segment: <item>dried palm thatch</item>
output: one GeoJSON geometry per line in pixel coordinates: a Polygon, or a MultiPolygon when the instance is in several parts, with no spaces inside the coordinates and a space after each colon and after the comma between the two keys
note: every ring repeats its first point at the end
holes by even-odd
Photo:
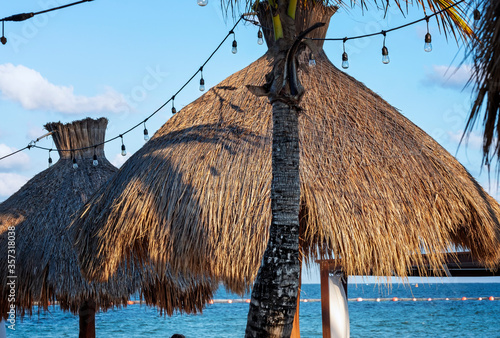
{"type": "MultiPolygon", "coordinates": [[[[441,268],[447,250],[454,246],[468,249],[477,260],[491,267],[500,261],[500,205],[482,189],[461,164],[435,141],[367,87],[333,66],[322,51],[316,57],[316,67],[307,67],[307,52],[299,56],[299,75],[306,92],[302,100],[299,118],[301,157],[300,167],[301,189],[301,239],[303,254],[306,259],[340,257],[346,274],[406,275],[409,266],[423,262],[421,253],[426,253],[432,267],[441,268]]],[[[130,158],[108,184],[102,187],[86,205],[74,224],[78,231],[76,243],[83,272],[91,279],[106,280],[126,257],[153,263],[160,272],[167,263],[176,271],[192,271],[220,278],[229,289],[242,293],[255,279],[267,243],[271,214],[270,197],[271,175],[271,107],[265,98],[258,98],[247,91],[247,85],[262,85],[273,64],[273,53],[268,53],[249,66],[224,80],[169,120],[148,143],[130,158]]]]}
{"type": "MultiPolygon", "coordinates": [[[[104,156],[103,146],[98,146],[95,150],[99,163],[95,168],[92,164],[93,149],[71,152],[59,151],[63,149],[80,148],[104,141],[107,119],[102,118],[98,120],[87,119],[70,124],[52,123],[45,125],[46,130],[54,132],[52,136],[60,155],[59,161],[33,178],[16,193],[0,205],[0,249],[3,257],[7,257],[7,228],[15,227],[16,261],[16,308],[21,315],[30,314],[35,303],[39,305],[39,310],[47,308],[50,302],[59,301],[62,309],[77,313],[80,306],[88,299],[94,299],[97,305],[105,309],[111,306],[126,303],[130,294],[137,290],[138,285],[114,281],[104,284],[90,283],[82,279],[67,227],[76,211],[88,200],[93,192],[113,175],[117,170],[104,156]],[[78,161],[78,169],[73,169],[72,156],[78,161]]],[[[1,285],[0,309],[5,316],[8,304],[6,295],[10,292],[7,283],[8,269],[6,260],[2,259],[0,263],[1,285]]],[[[132,270],[121,273],[134,273],[132,270]]]]}
{"type": "Polygon", "coordinates": [[[61,151],[63,149],[77,149],[104,142],[107,119],[103,118],[97,120],[89,119],[74,122],[70,124],[50,123],[44,127],[49,131],[53,131],[52,136],[61,157],[56,164],[37,175],[12,196],[0,205],[0,248],[2,257],[7,257],[7,231],[11,226],[15,228],[16,264],[15,273],[8,273],[7,259],[0,260],[1,282],[1,291],[0,303],[1,314],[5,316],[9,305],[7,296],[10,290],[7,276],[16,275],[16,308],[21,315],[27,313],[31,315],[33,306],[38,305],[38,310],[47,309],[50,303],[58,301],[62,309],[77,313],[84,302],[90,299],[99,307],[104,310],[110,307],[125,304],[131,294],[137,291],[140,285],[138,281],[143,281],[145,299],[148,304],[163,307],[169,315],[175,309],[196,312],[200,310],[212,296],[214,289],[218,286],[208,281],[197,281],[165,275],[162,279],[146,269],[138,269],[133,265],[123,265],[114,277],[106,283],[87,282],[81,275],[68,226],[77,211],[90,197],[95,190],[110,178],[117,170],[105,157],[103,145],[73,152],[61,151]],[[99,164],[94,167],[92,162],[95,153],[99,164]],[[77,160],[78,169],[73,169],[72,158],[77,160]]]}

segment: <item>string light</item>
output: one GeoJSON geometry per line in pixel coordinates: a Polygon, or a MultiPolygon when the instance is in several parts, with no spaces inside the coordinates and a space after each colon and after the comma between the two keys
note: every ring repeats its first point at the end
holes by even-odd
{"type": "Polygon", "coordinates": [[[345,43],[347,40],[347,38],[344,38],[343,42],[343,46],[342,63],[342,67],[343,69],[347,69],[349,68],[348,55],[345,50],[345,43]]]}
{"type": "Polygon", "coordinates": [[[7,40],[5,36],[4,35],[4,21],[2,21],[2,38],[1,36],[0,41],[4,46],[7,42],[7,40]]]}
{"type": "Polygon", "coordinates": [[[71,155],[73,155],[72,158],[72,163],[73,163],[72,165],[73,169],[76,169],[74,170],[78,169],[78,165],[75,156],[74,158],[74,153],[71,155]]]}
{"type": "Polygon", "coordinates": [[[197,4],[200,6],[202,6],[202,7],[207,5],[208,4],[208,0],[197,0],[197,4]]]}
{"type": "Polygon", "coordinates": [[[144,130],[143,132],[144,136],[144,140],[146,143],[149,139],[149,136],[148,131],[146,127],[146,121],[144,121],[144,130]]]}
{"type": "MultiPolygon", "coordinates": [[[[443,9],[423,18],[385,31],[346,38],[307,38],[311,40],[334,41],[339,41],[364,38],[374,36],[380,34],[384,34],[384,43],[383,54],[384,52],[384,48],[387,53],[387,59],[389,59],[388,55],[388,51],[385,45],[385,33],[397,30],[414,24],[440,14],[464,2],[466,0],[461,0],[451,5],[450,5],[443,9]]],[[[233,31],[242,20],[249,21],[259,26],[258,39],[262,33],[259,28],[270,29],[257,24],[257,22],[246,19],[244,13],[235,24],[231,30],[202,65],[183,85],[174,95],[171,100],[179,93],[194,79],[198,72],[203,70],[203,66],[207,64],[227,39],[231,35],[233,31]]],[[[170,100],[168,100],[145,119],[118,136],[109,139],[97,144],[77,149],[60,149],[59,151],[65,151],[84,150],[91,147],[103,145],[116,139],[140,126],[142,124],[148,119],[156,114],[170,102],[170,100]]],[[[2,23],[5,21],[20,21],[28,19],[35,15],[63,8],[92,0],[86,0],[35,13],[21,14],[1,19],[2,23]]],[[[32,147],[44,150],[51,150],[47,148],[34,145],[29,145],[1,157],[0,156],[0,161],[32,147]]],[[[477,8],[473,14],[476,21],[480,20],[481,14],[477,8]]],[[[205,91],[203,75],[200,81],[200,90],[205,91]]],[[[310,57],[310,64],[314,65],[316,61],[310,57]]],[[[209,1],[202,1],[206,5],[209,1]]],[[[174,107],[172,107],[173,112],[174,107]]]]}
{"type": "Polygon", "coordinates": [[[177,113],[176,109],[174,105],[175,96],[176,95],[172,96],[171,101],[172,99],[172,106],[171,110],[173,116],[174,115],[177,113]]]}
{"type": "Polygon", "coordinates": [[[49,169],[52,165],[53,163],[53,161],[50,154],[52,150],[49,150],[48,165],[49,169]]]}
{"type": "MultiPolygon", "coordinates": [[[[183,91],[186,87],[196,76],[200,71],[202,77],[199,84],[203,84],[202,91],[204,90],[204,83],[202,71],[204,66],[208,63],[229,37],[241,21],[244,20],[244,16],[249,14],[242,14],[232,28],[222,40],[220,43],[212,52],[202,65],[177,91],[172,97],[172,98],[166,101],[146,118],[119,135],[106,140],[102,142],[87,146],[86,147],[66,149],[59,149],[60,152],[70,152],[79,151],[103,145],[119,138],[122,138],[122,149],[125,148],[123,141],[123,135],[124,135],[139,127],[149,119],[155,115],[167,105],[170,101],[174,99],[176,95],[183,91]]],[[[35,145],[35,143],[39,141],[40,138],[35,141],[31,141],[27,146],[0,157],[0,161],[17,154],[28,149],[35,148],[43,150],[52,150],[45,147],[35,145]]],[[[172,101],[172,113],[175,109],[174,104],[172,101]]],[[[92,0],[79,1],[78,3],[90,1],[92,0]]],[[[0,21],[8,21],[10,20],[1,19],[0,21]]],[[[76,164],[76,160],[74,160],[74,164],[76,164]]],[[[67,7],[66,5],[61,7],[67,7]]]]}
{"type": "Polygon", "coordinates": [[[386,36],[386,32],[384,30],[382,33],[384,37],[382,52],[382,61],[384,64],[388,64],[390,62],[389,53],[387,47],[385,45],[386,36]]]}
{"type": "Polygon", "coordinates": [[[96,152],[96,147],[94,147],[93,162],[92,161],[93,166],[98,166],[98,162],[96,152]]]}
{"type": "Polygon", "coordinates": [[[429,32],[429,19],[427,16],[426,20],[427,24],[427,32],[425,36],[425,40],[424,49],[425,52],[431,52],[432,50],[432,38],[430,33],[429,32]]]}
{"type": "Polygon", "coordinates": [[[122,156],[126,156],[127,155],[126,148],[123,142],[123,135],[119,135],[121,139],[122,144],[121,147],[121,154],[122,156]]]}
{"type": "Polygon", "coordinates": [[[481,17],[481,14],[478,8],[476,8],[473,12],[474,26],[473,24],[474,30],[477,30],[479,27],[479,21],[481,17]]]}
{"type": "Polygon", "coordinates": [[[261,45],[264,43],[263,34],[260,28],[259,29],[257,36],[258,38],[257,42],[260,46],[261,45]]]}
{"type": "Polygon", "coordinates": [[[313,53],[311,52],[309,55],[309,65],[310,67],[314,67],[316,65],[316,61],[313,53]]]}
{"type": "Polygon", "coordinates": [[[235,38],[235,33],[233,32],[231,32],[233,35],[232,49],[232,53],[235,54],[237,53],[237,42],[235,38]]]}
{"type": "Polygon", "coordinates": [[[0,19],[0,21],[4,22],[5,21],[14,21],[18,22],[20,21],[24,21],[33,17],[37,15],[46,13],[58,10],[69,7],[87,2],[94,1],[92,0],[81,0],[83,1],[79,1],[72,3],[56,7],[44,10],[37,12],[22,13],[14,15],[0,19]]]}
{"type": "Polygon", "coordinates": [[[203,76],[203,67],[201,67],[200,70],[201,75],[200,82],[199,90],[202,91],[206,90],[205,89],[205,82],[203,76]]]}

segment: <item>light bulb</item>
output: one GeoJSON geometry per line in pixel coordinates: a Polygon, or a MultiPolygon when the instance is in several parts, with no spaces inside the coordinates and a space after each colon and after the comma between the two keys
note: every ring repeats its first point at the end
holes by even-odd
{"type": "Polygon", "coordinates": [[[261,45],[264,43],[262,31],[260,29],[258,32],[258,38],[257,42],[260,46],[261,45]]]}
{"type": "Polygon", "coordinates": [[[93,157],[93,166],[97,166],[98,164],[98,162],[96,154],[94,154],[93,157]]]}
{"type": "Polygon", "coordinates": [[[53,162],[51,157],[50,156],[49,154],[48,163],[48,167],[50,168],[52,166],[53,162]]]}
{"type": "Polygon", "coordinates": [[[200,84],[199,89],[200,91],[204,91],[205,89],[205,83],[203,78],[200,79],[200,84]]]}
{"type": "Polygon", "coordinates": [[[388,64],[390,61],[388,50],[386,46],[383,46],[382,51],[382,61],[384,64],[388,64]]]}
{"type": "Polygon", "coordinates": [[[7,40],[5,36],[2,36],[0,39],[1,42],[4,46],[7,42],[7,40]]]}
{"type": "Polygon", "coordinates": [[[175,106],[174,108],[173,106],[171,110],[173,115],[177,113],[175,106]]]}
{"type": "Polygon", "coordinates": [[[121,149],[121,154],[122,156],[126,156],[127,155],[126,148],[124,144],[122,144],[121,149]]]}
{"type": "Polygon", "coordinates": [[[206,6],[208,4],[208,0],[197,0],[197,4],[200,6],[206,6]]]}
{"type": "Polygon", "coordinates": [[[145,127],[144,129],[144,141],[148,141],[149,139],[148,131],[145,127]]]}
{"type": "Polygon", "coordinates": [[[432,50],[432,40],[430,32],[425,35],[425,39],[424,50],[426,52],[431,52],[432,50]]]}
{"type": "Polygon", "coordinates": [[[310,53],[309,60],[309,65],[310,67],[314,67],[316,64],[316,63],[313,53],[310,53]]]}
{"type": "Polygon", "coordinates": [[[343,69],[347,69],[349,68],[348,55],[346,52],[343,52],[342,57],[342,67],[343,69]]]}
{"type": "Polygon", "coordinates": [[[77,160],[73,158],[73,169],[78,169],[78,165],[76,161],[77,160]]]}
{"type": "Polygon", "coordinates": [[[232,53],[235,54],[237,53],[237,41],[235,40],[233,40],[232,47],[232,53]]]}
{"type": "Polygon", "coordinates": [[[479,21],[481,17],[481,14],[479,10],[477,9],[476,8],[473,12],[474,23],[473,26],[474,30],[478,30],[479,28],[479,21]]]}

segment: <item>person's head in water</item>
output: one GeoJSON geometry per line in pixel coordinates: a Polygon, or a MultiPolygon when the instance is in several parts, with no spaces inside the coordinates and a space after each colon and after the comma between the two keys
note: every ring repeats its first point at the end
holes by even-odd
{"type": "Polygon", "coordinates": [[[170,337],[172,338],[186,338],[184,335],[180,334],[175,334],[170,337]]]}

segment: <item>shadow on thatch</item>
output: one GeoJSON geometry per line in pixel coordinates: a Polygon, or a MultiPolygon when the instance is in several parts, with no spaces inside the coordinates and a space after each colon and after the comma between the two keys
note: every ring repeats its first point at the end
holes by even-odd
{"type": "MultiPolygon", "coordinates": [[[[301,235],[302,251],[306,259],[342,258],[343,269],[349,275],[407,275],[407,268],[422,261],[422,253],[426,252],[431,267],[440,268],[445,258],[444,253],[456,244],[468,249],[477,260],[493,268],[500,260],[499,204],[485,192],[458,161],[428,135],[361,83],[334,67],[323,53],[316,55],[316,67],[307,69],[308,54],[300,55],[299,75],[306,91],[302,101],[299,122],[301,157],[301,235]]],[[[244,69],[230,76],[170,119],[149,142],[128,160],[113,179],[94,196],[75,223],[81,231],[76,244],[84,271],[91,279],[106,280],[126,256],[141,257],[157,263],[160,268],[168,263],[175,272],[189,271],[219,279],[231,290],[241,293],[250,286],[257,273],[267,241],[271,216],[270,199],[271,169],[271,108],[266,99],[256,97],[247,90],[246,85],[263,85],[265,75],[271,70],[272,59],[266,55],[244,69]]]]}

